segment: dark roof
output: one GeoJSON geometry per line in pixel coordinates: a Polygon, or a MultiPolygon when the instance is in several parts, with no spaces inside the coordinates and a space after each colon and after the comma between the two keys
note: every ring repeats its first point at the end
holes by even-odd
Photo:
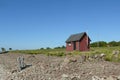
{"type": "Polygon", "coordinates": [[[76,41],[81,40],[81,38],[87,33],[85,32],[81,32],[83,33],[74,34],[69,37],[66,41],[67,42],[76,41]]]}

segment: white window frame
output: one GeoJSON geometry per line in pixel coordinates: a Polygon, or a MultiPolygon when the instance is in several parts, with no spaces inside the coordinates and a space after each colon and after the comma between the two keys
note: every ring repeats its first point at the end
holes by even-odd
{"type": "Polygon", "coordinates": [[[69,43],[68,42],[68,46],[71,46],[73,44],[69,43]]]}

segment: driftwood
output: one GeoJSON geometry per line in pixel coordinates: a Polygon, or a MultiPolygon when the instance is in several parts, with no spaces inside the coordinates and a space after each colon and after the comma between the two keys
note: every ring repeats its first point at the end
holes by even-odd
{"type": "Polygon", "coordinates": [[[20,71],[25,68],[26,68],[26,64],[24,62],[24,58],[25,57],[21,56],[17,58],[18,66],[19,71],[20,71]]]}

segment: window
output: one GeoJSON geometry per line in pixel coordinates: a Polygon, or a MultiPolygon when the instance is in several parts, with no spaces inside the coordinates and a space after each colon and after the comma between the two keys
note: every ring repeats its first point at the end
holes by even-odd
{"type": "Polygon", "coordinates": [[[68,43],[68,46],[71,46],[71,43],[68,43]]]}

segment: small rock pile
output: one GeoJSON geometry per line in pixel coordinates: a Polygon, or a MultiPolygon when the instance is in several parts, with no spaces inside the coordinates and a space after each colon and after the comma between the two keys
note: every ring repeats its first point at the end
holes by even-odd
{"type": "Polygon", "coordinates": [[[120,80],[120,76],[114,76],[110,75],[109,77],[104,76],[104,77],[92,76],[92,80],[120,80]]]}

